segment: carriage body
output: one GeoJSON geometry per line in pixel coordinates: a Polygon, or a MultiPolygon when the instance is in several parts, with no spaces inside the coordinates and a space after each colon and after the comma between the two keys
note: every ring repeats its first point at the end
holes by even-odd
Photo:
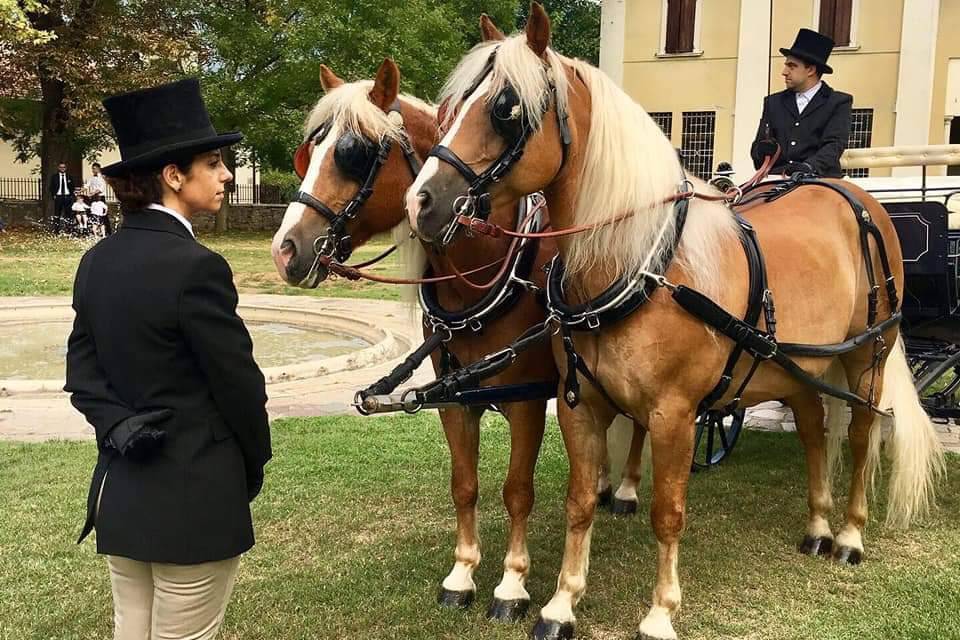
{"type": "Polygon", "coordinates": [[[907,177],[854,179],[858,184],[877,198],[889,213],[897,230],[903,255],[905,282],[903,297],[903,334],[908,357],[924,407],[933,420],[948,421],[960,418],[960,277],[960,176],[927,177],[928,166],[960,165],[960,144],[922,147],[888,147],[848,150],[842,159],[843,168],[920,167],[920,175],[907,177]]]}

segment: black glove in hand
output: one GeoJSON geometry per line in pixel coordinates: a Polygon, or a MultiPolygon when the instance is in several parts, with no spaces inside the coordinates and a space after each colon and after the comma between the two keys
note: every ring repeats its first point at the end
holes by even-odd
{"type": "Polygon", "coordinates": [[[262,488],[264,480],[264,472],[262,466],[260,468],[247,475],[247,483],[248,501],[251,502],[255,499],[260,492],[262,488]]]}
{"type": "Polygon", "coordinates": [[[162,444],[166,436],[165,432],[152,426],[169,418],[174,413],[169,409],[162,409],[135,415],[116,424],[110,431],[105,440],[106,447],[114,448],[123,456],[135,461],[143,461],[150,457],[162,444]]]}
{"type": "Polygon", "coordinates": [[[775,155],[779,147],[778,143],[771,139],[762,139],[756,142],[756,149],[760,157],[763,158],[775,155]]]}

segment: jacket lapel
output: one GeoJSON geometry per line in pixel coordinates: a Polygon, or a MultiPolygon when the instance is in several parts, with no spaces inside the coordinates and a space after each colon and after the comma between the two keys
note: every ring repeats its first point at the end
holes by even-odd
{"type": "Polygon", "coordinates": [[[790,114],[792,118],[799,119],[800,115],[796,103],[796,94],[792,91],[788,90],[781,93],[781,99],[784,107],[790,114]]]}
{"type": "Polygon", "coordinates": [[[801,118],[805,118],[827,102],[830,96],[833,92],[832,88],[824,82],[821,87],[814,96],[801,114],[801,118]]]}
{"type": "Polygon", "coordinates": [[[161,211],[145,209],[124,216],[121,228],[137,229],[170,233],[192,241],[196,240],[182,223],[166,213],[161,211]]]}

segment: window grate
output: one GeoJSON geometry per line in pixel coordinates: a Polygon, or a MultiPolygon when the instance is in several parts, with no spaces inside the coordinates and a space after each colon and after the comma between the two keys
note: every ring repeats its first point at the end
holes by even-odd
{"type": "MultiPolygon", "coordinates": [[[[851,112],[850,130],[848,138],[847,148],[867,148],[871,146],[872,136],[873,109],[853,109],[851,112]]],[[[852,178],[869,177],[869,168],[855,168],[846,170],[847,175],[852,178]]]]}
{"type": "Polygon", "coordinates": [[[709,179],[712,173],[715,131],[715,111],[698,111],[696,112],[682,112],[682,141],[680,154],[684,166],[697,176],[703,179],[709,179]]]}
{"type": "Polygon", "coordinates": [[[668,139],[671,139],[672,131],[672,112],[650,112],[649,114],[654,121],[660,128],[668,139]]]}

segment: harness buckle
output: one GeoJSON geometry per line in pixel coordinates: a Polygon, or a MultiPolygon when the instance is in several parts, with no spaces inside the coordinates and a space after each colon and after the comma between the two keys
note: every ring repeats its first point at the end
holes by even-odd
{"type": "Polygon", "coordinates": [[[600,325],[600,321],[598,315],[595,313],[590,313],[585,317],[588,328],[593,331],[599,329],[600,325]]]}
{"type": "Polygon", "coordinates": [[[482,322],[476,318],[471,318],[468,323],[469,328],[475,333],[481,332],[483,328],[482,322]]]}
{"type": "Polygon", "coordinates": [[[418,413],[424,406],[423,402],[415,398],[414,400],[408,400],[408,397],[412,392],[415,396],[418,390],[415,388],[410,388],[401,395],[400,401],[403,406],[404,412],[411,415],[418,413]]]}

